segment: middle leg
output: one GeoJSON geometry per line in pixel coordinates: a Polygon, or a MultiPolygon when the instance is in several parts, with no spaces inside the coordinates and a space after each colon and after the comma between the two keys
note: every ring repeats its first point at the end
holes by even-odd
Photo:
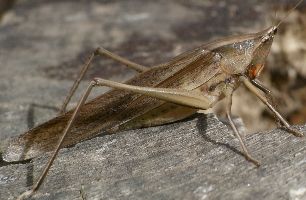
{"type": "Polygon", "coordinates": [[[239,132],[234,123],[231,116],[232,96],[232,94],[226,97],[226,104],[227,102],[226,109],[226,114],[229,121],[229,123],[232,129],[239,141],[241,147],[243,151],[243,153],[246,159],[252,162],[258,167],[260,166],[260,162],[253,158],[250,154],[246,146],[244,141],[243,141],[242,137],[239,132]]]}

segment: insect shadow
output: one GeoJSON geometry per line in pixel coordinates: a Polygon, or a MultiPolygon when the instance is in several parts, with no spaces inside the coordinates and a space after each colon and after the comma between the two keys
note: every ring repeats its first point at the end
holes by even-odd
{"type": "MultiPolygon", "coordinates": [[[[53,106],[44,105],[40,104],[32,103],[29,106],[29,108],[27,114],[27,125],[28,129],[32,129],[35,125],[35,110],[38,109],[45,109],[54,111],[55,113],[59,112],[59,109],[57,107],[53,106]]],[[[28,160],[26,180],[26,186],[29,187],[34,184],[34,168],[33,163],[32,164],[31,159],[29,160],[28,160]]],[[[30,149],[31,144],[27,143],[25,146],[26,151],[29,147],[30,149]]]]}
{"type": "MultiPolygon", "coordinates": [[[[212,135],[209,135],[210,131],[208,131],[209,123],[209,115],[205,114],[197,114],[194,116],[198,119],[196,125],[200,134],[205,141],[214,145],[218,147],[220,146],[224,147],[229,150],[230,150],[236,154],[242,155],[243,156],[244,154],[236,148],[227,142],[224,142],[218,141],[215,139],[213,139],[212,135]]],[[[228,129],[228,125],[229,126],[225,120],[224,122],[222,122],[228,129]]],[[[229,140],[225,140],[223,141],[227,141],[229,140]]]]}
{"type": "MultiPolygon", "coordinates": [[[[32,162],[30,161],[33,159],[30,159],[18,161],[7,162],[2,159],[3,157],[1,151],[0,153],[0,167],[17,164],[27,164],[26,169],[27,169],[26,176],[26,186],[28,187],[32,185],[33,185],[34,181],[33,179],[34,177],[34,167],[32,162]]],[[[35,125],[36,124],[35,119],[35,110],[38,109],[45,109],[53,111],[56,113],[60,111],[59,110],[57,107],[52,106],[44,105],[33,103],[31,103],[27,112],[27,118],[26,116],[27,121],[27,125],[28,129],[32,129],[35,125]]],[[[28,142],[25,146],[26,149],[30,147],[32,145],[29,143],[28,142]]]]}

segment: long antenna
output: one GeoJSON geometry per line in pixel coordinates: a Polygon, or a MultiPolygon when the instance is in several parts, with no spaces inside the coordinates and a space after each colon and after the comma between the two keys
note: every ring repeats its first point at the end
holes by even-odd
{"type": "Polygon", "coordinates": [[[289,15],[303,2],[303,0],[299,0],[295,6],[289,10],[284,18],[282,18],[276,26],[277,28],[283,23],[286,18],[288,18],[289,15]]]}

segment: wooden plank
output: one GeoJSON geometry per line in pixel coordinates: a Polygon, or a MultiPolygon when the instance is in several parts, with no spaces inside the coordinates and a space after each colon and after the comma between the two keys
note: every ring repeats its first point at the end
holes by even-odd
{"type": "MultiPolygon", "coordinates": [[[[244,159],[239,148],[238,143],[226,126],[213,115],[198,114],[193,118],[182,122],[156,127],[134,130],[96,138],[79,144],[69,149],[63,149],[52,167],[46,180],[36,197],[38,199],[81,199],[81,193],[88,199],[241,199],[302,199],[306,197],[306,139],[294,137],[279,129],[258,133],[246,137],[246,142],[254,156],[262,162],[262,166],[258,168],[244,159]]],[[[44,156],[33,160],[33,162],[24,164],[11,164],[0,168],[1,183],[0,197],[11,197],[27,189],[26,185],[31,185],[36,179],[46,162],[48,157],[44,156]]],[[[302,130],[306,133],[305,125],[302,130]]]]}

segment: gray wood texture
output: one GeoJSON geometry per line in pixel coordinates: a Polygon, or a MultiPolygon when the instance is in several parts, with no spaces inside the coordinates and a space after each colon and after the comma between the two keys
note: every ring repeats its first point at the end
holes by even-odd
{"type": "MultiPolygon", "coordinates": [[[[0,29],[0,145],[3,149],[10,138],[24,132],[28,129],[55,116],[76,74],[84,60],[95,47],[102,46],[132,60],[148,66],[162,62],[185,50],[198,46],[207,40],[239,32],[254,32],[266,27],[268,22],[264,20],[269,6],[265,2],[237,0],[222,2],[193,0],[148,1],[137,0],[115,1],[52,1],[20,0],[2,19],[0,29]]],[[[262,166],[258,168],[246,161],[242,155],[237,141],[228,127],[223,124],[213,115],[198,114],[193,117],[180,122],[162,126],[128,131],[106,136],[101,136],[62,150],[42,187],[33,199],[234,199],[284,199],[301,200],[306,199],[306,139],[295,137],[279,129],[259,132],[246,136],[246,143],[254,157],[262,161],[262,166]]],[[[13,199],[32,185],[47,162],[48,155],[44,155],[29,162],[11,163],[0,162],[0,199],[13,199]]],[[[97,59],[93,68],[82,84],[70,107],[74,106],[78,98],[92,77],[97,76],[121,81],[130,78],[134,73],[105,59],[97,59]]],[[[302,131],[306,133],[306,126],[298,126],[302,131]]],[[[95,90],[96,95],[106,90],[95,90]]]]}
{"type": "MultiPolygon", "coordinates": [[[[237,140],[231,135],[231,131],[213,115],[198,114],[192,118],[182,122],[162,126],[123,132],[117,134],[95,138],[79,144],[72,148],[62,150],[50,171],[45,183],[35,197],[35,199],[82,199],[82,195],[85,199],[236,199],[306,199],[306,139],[294,137],[279,129],[255,134],[246,137],[246,141],[253,155],[262,162],[262,166],[257,168],[251,163],[246,161],[241,154],[237,140]]],[[[25,164],[10,164],[0,169],[1,179],[1,185],[0,196],[11,198],[27,189],[37,177],[48,159],[44,156],[25,164]]],[[[306,126],[302,129],[306,133],[306,126]]]]}

